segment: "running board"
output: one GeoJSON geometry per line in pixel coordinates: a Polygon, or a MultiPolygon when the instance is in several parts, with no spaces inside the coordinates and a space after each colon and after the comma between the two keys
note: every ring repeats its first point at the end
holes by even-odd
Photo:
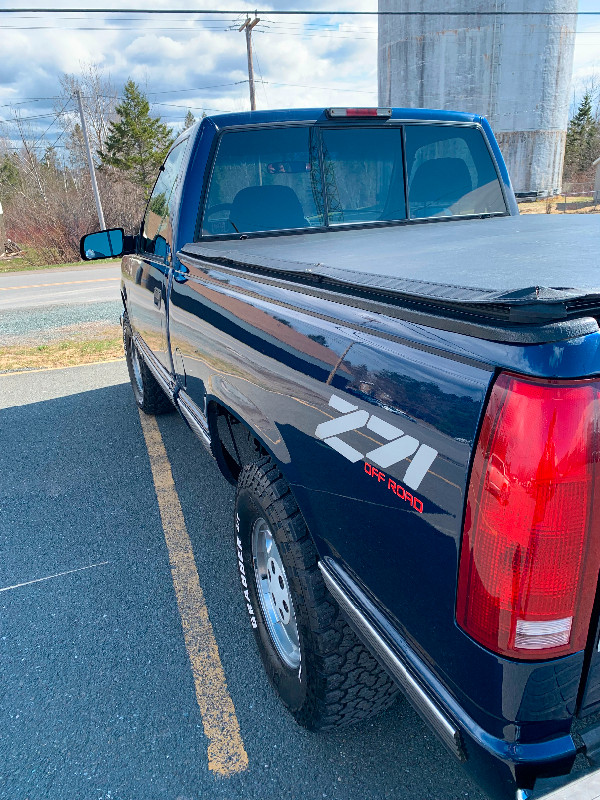
{"type": "Polygon", "coordinates": [[[353,624],[359,635],[404,692],[415,709],[430,726],[453,755],[463,762],[466,758],[459,730],[422,687],[405,665],[350,596],[340,580],[326,563],[320,560],[318,565],[328,589],[353,624]]]}
{"type": "Polygon", "coordinates": [[[211,442],[206,416],[183,389],[176,391],[176,384],[169,373],[152,352],[140,336],[134,333],[134,341],[146,364],[164,392],[173,404],[177,407],[188,424],[212,455],[211,442]]]}
{"type": "Polygon", "coordinates": [[[211,450],[211,441],[206,417],[199,407],[195,404],[183,389],[177,394],[177,404],[180,411],[190,427],[210,452],[211,450]]]}
{"type": "Polygon", "coordinates": [[[134,343],[140,353],[141,353],[146,364],[152,373],[156,380],[171,402],[175,405],[175,385],[169,373],[152,352],[141,337],[137,333],[133,333],[134,343]]]}

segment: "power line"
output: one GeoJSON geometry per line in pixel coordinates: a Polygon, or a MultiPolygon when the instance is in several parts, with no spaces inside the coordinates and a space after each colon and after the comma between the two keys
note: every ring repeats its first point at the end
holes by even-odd
{"type": "MultiPolygon", "coordinates": [[[[209,89],[226,87],[240,85],[248,82],[248,79],[238,81],[216,84],[200,87],[180,89],[153,91],[149,91],[145,94],[155,96],[165,94],[172,94],[186,92],[204,91],[209,89]]],[[[93,99],[95,96],[107,99],[123,100],[124,97],[117,95],[99,95],[89,96],[83,95],[81,96],[87,99],[93,99]]],[[[56,99],[54,98],[41,98],[44,99],[56,99]]]]}
{"type": "Polygon", "coordinates": [[[228,86],[232,86],[246,83],[247,79],[242,80],[233,82],[216,84],[207,86],[185,89],[164,90],[155,92],[148,92],[149,95],[166,94],[183,92],[202,91],[209,89],[216,88],[220,88],[228,86]]]}
{"type": "Polygon", "coordinates": [[[200,111],[214,111],[220,113],[229,113],[231,112],[222,109],[218,109],[210,107],[205,107],[203,106],[199,107],[188,105],[177,105],[168,103],[160,102],[154,102],[150,105],[157,105],[170,107],[175,108],[200,111]]]}
{"type": "Polygon", "coordinates": [[[377,35],[371,36],[350,36],[340,35],[333,31],[319,33],[315,31],[307,31],[303,33],[297,33],[281,31],[269,31],[259,30],[258,32],[263,34],[295,37],[306,38],[332,38],[333,35],[338,40],[364,40],[373,41],[377,39],[377,35]]]}
{"type": "Polygon", "coordinates": [[[49,96],[51,97],[37,98],[27,98],[23,100],[4,104],[0,105],[0,108],[5,107],[12,107],[18,105],[22,105],[26,104],[30,102],[39,102],[49,100],[60,99],[60,96],[49,96]]]}
{"type": "MultiPolygon", "coordinates": [[[[185,89],[161,90],[147,93],[148,96],[154,96],[166,94],[173,94],[187,92],[205,91],[210,89],[234,86],[247,83],[248,79],[238,81],[216,84],[200,87],[196,87],[185,89]]],[[[60,95],[44,97],[27,98],[23,100],[0,105],[0,108],[7,107],[11,108],[18,105],[23,105],[29,102],[41,102],[51,100],[62,99],[60,95]]],[[[125,99],[118,95],[81,95],[85,99],[92,99],[95,97],[100,97],[104,99],[113,99],[117,101],[125,99]]],[[[24,121],[32,119],[39,119],[54,116],[54,114],[50,113],[20,118],[24,121]]],[[[207,107],[194,107],[203,110],[213,110],[221,112],[221,110],[207,107]]],[[[150,101],[151,105],[170,105],[156,101],[150,101]]],[[[186,108],[189,106],[175,106],[174,107],[186,108]]],[[[11,122],[11,120],[4,120],[4,122],[11,122]]]]}
{"type": "Polygon", "coordinates": [[[260,62],[258,57],[258,53],[255,51],[256,60],[260,77],[260,83],[262,84],[263,92],[265,99],[267,107],[270,105],[265,85],[265,81],[263,80],[262,71],[260,66],[260,62]]]}
{"type": "MultiPolygon", "coordinates": [[[[4,150],[10,150],[19,151],[24,147],[22,146],[2,145],[0,148],[0,152],[4,150]]],[[[46,147],[51,148],[59,147],[62,148],[67,148],[69,145],[63,144],[47,143],[46,147]]],[[[58,141],[60,137],[55,140],[58,141]]]]}
{"type": "MultiPolygon", "coordinates": [[[[53,113],[49,113],[43,114],[33,116],[25,117],[19,117],[18,120],[14,120],[15,121],[26,121],[51,117],[56,115],[53,113]]],[[[12,123],[14,121],[12,120],[0,120],[4,124],[12,123]]]]}
{"type": "Polygon", "coordinates": [[[346,92],[352,93],[363,92],[375,93],[378,89],[374,88],[373,90],[345,89],[334,87],[310,86],[312,85],[295,84],[283,83],[265,80],[261,82],[275,86],[279,86],[299,88],[304,88],[321,90],[325,91],[346,92]]]}
{"type": "Polygon", "coordinates": [[[46,134],[59,119],[61,115],[65,110],[67,106],[71,101],[71,98],[69,98],[60,111],[56,114],[55,118],[44,132],[38,138],[32,147],[34,147],[43,139],[46,134]]]}
{"type": "MultiPolygon", "coordinates": [[[[55,25],[25,26],[0,25],[0,30],[25,30],[29,31],[42,30],[50,30],[96,32],[130,31],[137,32],[159,31],[163,33],[175,32],[196,35],[202,31],[219,32],[231,32],[231,27],[212,28],[204,27],[200,28],[184,27],[137,27],[115,26],[69,26],[55,25]]],[[[376,39],[378,35],[368,36],[356,36],[342,35],[350,32],[331,29],[320,32],[316,30],[308,30],[300,33],[277,30],[259,30],[260,33],[308,38],[335,36],[339,39],[370,40],[376,39]]]]}
{"type": "MultiPolygon", "coordinates": [[[[76,20],[86,19],[89,10],[84,11],[77,16],[65,16],[61,19],[76,20]]],[[[30,14],[22,14],[17,18],[24,19],[36,19],[38,15],[37,12],[30,14]]],[[[122,21],[137,21],[140,17],[133,17],[129,18],[125,17],[118,17],[122,21]]],[[[207,22],[215,22],[222,23],[221,19],[209,20],[208,18],[207,22]]],[[[136,13],[146,13],[142,10],[138,9],[136,13]]],[[[192,8],[189,13],[191,14],[195,13],[192,8]]],[[[238,18],[232,16],[232,17],[232,22],[238,18]]],[[[62,11],[58,9],[57,13],[62,13],[62,11]]],[[[4,9],[0,9],[0,13],[5,10],[4,9]]],[[[7,13],[12,13],[10,9],[7,13]]],[[[126,11],[118,13],[127,13],[126,11]]],[[[165,13],[169,13],[167,10],[165,13]]],[[[229,11],[224,13],[230,13],[229,11]]]]}
{"type": "Polygon", "coordinates": [[[146,27],[124,26],[87,26],[41,25],[25,25],[21,26],[9,25],[0,25],[0,29],[7,30],[62,30],[85,31],[148,31],[185,32],[196,33],[203,30],[214,32],[226,32],[230,31],[230,27],[215,27],[203,26],[202,28],[182,27],[146,27]]]}
{"type": "Polygon", "coordinates": [[[0,13],[13,14],[25,13],[38,15],[43,14],[57,15],[62,13],[105,14],[165,15],[186,15],[190,17],[205,14],[212,14],[220,16],[239,16],[253,13],[257,15],[288,16],[388,16],[396,17],[431,16],[457,17],[472,16],[478,17],[485,16],[600,16],[600,11],[580,11],[574,12],[552,11],[514,11],[500,10],[478,11],[371,11],[309,10],[258,10],[252,9],[236,10],[202,9],[193,10],[187,9],[135,9],[101,8],[12,8],[1,9],[0,13]]]}

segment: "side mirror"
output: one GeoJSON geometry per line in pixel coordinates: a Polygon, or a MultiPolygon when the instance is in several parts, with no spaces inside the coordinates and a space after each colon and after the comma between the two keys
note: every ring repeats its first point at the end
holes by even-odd
{"type": "Polygon", "coordinates": [[[80,242],[80,253],[83,260],[94,260],[104,258],[115,258],[123,255],[124,245],[124,232],[122,228],[106,230],[85,235],[80,242]]]}
{"type": "Polygon", "coordinates": [[[169,253],[169,248],[168,244],[166,240],[163,236],[157,235],[154,241],[154,254],[161,258],[166,259],[169,253]]]}

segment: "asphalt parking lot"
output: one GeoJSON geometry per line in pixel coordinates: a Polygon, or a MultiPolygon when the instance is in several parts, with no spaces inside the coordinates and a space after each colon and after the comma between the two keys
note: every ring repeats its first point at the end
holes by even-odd
{"type": "Polygon", "coordinates": [[[284,798],[358,800],[484,800],[482,796],[405,701],[377,718],[338,732],[317,735],[301,730],[282,708],[265,679],[239,588],[231,529],[234,492],[200,444],[176,414],[158,418],[158,429],[143,425],[133,400],[124,362],[0,376],[0,785],[0,797],[16,800],[196,800],[284,798]],[[166,506],[175,498],[183,516],[166,506]]]}

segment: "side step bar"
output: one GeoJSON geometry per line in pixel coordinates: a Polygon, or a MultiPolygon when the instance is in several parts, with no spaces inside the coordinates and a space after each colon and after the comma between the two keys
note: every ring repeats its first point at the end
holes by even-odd
{"type": "Polygon", "coordinates": [[[455,725],[431,698],[363,612],[352,599],[332,570],[321,560],[318,565],[328,589],[352,623],[363,640],[405,693],[415,709],[431,727],[454,756],[462,761],[466,759],[459,730],[455,725]]]}
{"type": "Polygon", "coordinates": [[[142,355],[145,362],[155,378],[169,399],[175,404],[175,385],[169,373],[152,352],[141,337],[135,332],[133,336],[135,345],[142,355]]]}
{"type": "Polygon", "coordinates": [[[184,390],[180,390],[177,396],[177,404],[179,409],[190,427],[210,452],[211,441],[206,417],[199,407],[191,399],[184,390]]]}
{"type": "Polygon", "coordinates": [[[191,428],[209,451],[211,452],[211,441],[206,417],[199,407],[194,403],[184,390],[177,391],[175,382],[164,367],[149,349],[141,337],[134,333],[134,341],[146,364],[161,387],[170,400],[179,410],[191,428]]]}

